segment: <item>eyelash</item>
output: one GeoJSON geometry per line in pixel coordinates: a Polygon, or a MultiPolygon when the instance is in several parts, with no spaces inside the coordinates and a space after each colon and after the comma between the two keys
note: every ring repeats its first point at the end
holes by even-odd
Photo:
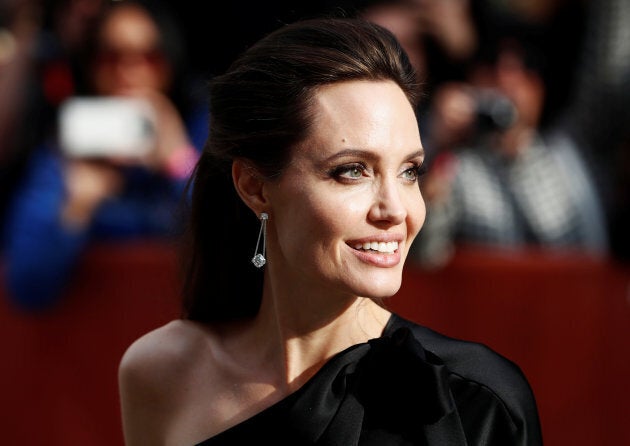
{"type": "MultiPolygon", "coordinates": [[[[368,169],[363,163],[352,163],[335,167],[328,173],[331,177],[339,181],[355,181],[360,177],[349,177],[343,175],[356,169],[362,175],[368,169]]],[[[403,171],[402,175],[409,173],[413,173],[415,176],[407,181],[415,183],[426,171],[426,166],[424,163],[420,164],[414,164],[413,166],[403,171]]]]}
{"type": "Polygon", "coordinates": [[[359,171],[362,175],[365,171],[367,169],[366,166],[360,163],[350,163],[352,164],[347,164],[335,167],[328,173],[332,178],[343,181],[344,180],[354,181],[357,177],[348,177],[343,174],[345,174],[355,170],[359,171]]]}
{"type": "Polygon", "coordinates": [[[411,168],[407,169],[403,173],[409,172],[413,172],[414,173],[414,177],[413,182],[417,182],[421,176],[422,177],[427,171],[427,167],[425,163],[420,163],[422,164],[414,164],[411,168]]]}

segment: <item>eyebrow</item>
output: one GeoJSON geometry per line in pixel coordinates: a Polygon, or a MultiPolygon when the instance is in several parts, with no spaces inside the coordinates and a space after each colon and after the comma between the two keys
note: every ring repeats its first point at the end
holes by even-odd
{"type": "MultiPolygon", "coordinates": [[[[359,157],[367,159],[373,161],[379,158],[377,154],[368,150],[358,149],[354,149],[350,148],[348,149],[344,149],[325,159],[323,163],[329,163],[341,158],[350,157],[359,157]]],[[[413,159],[419,157],[424,157],[425,153],[424,149],[421,146],[420,150],[415,151],[406,156],[407,160],[413,159]]]]}

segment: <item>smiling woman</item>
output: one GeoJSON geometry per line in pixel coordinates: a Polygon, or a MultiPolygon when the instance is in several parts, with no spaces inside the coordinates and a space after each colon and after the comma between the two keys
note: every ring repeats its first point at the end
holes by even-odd
{"type": "Polygon", "coordinates": [[[321,305],[321,289],[329,289],[325,298],[350,304],[357,297],[389,297],[399,290],[404,258],[424,219],[424,207],[417,181],[417,171],[422,162],[421,144],[416,119],[410,102],[395,81],[357,81],[335,83],[318,88],[310,104],[313,121],[309,132],[291,153],[291,165],[273,182],[261,182],[247,170],[239,168],[245,161],[237,159],[235,169],[237,188],[246,204],[257,214],[264,211],[271,214],[269,238],[269,273],[276,277],[281,287],[278,291],[291,296],[303,295],[302,299],[287,298],[300,312],[304,311],[304,290],[311,290],[314,296],[305,300],[317,306],[321,305]]]}
{"type": "Polygon", "coordinates": [[[424,155],[415,114],[417,89],[415,73],[396,39],[382,27],[353,19],[317,19],[284,26],[246,51],[224,74],[212,80],[210,137],[194,174],[184,316],[139,338],[125,353],[120,366],[120,387],[126,444],[207,445],[238,445],[261,441],[281,445],[460,445],[468,444],[533,445],[541,443],[536,405],[527,381],[515,364],[482,346],[445,337],[389,312],[381,302],[400,289],[403,267],[411,243],[423,224],[426,209],[417,183],[424,155]]]}

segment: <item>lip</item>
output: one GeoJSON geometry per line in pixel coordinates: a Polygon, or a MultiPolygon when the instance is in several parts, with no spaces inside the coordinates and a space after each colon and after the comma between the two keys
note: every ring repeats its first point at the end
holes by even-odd
{"type": "Polygon", "coordinates": [[[389,268],[397,266],[400,263],[401,259],[400,249],[391,254],[387,254],[369,251],[365,251],[357,250],[351,247],[350,248],[352,251],[359,260],[365,263],[375,266],[383,268],[389,268]]]}
{"type": "Polygon", "coordinates": [[[381,234],[373,236],[359,239],[355,239],[347,242],[346,243],[358,259],[364,263],[383,268],[389,268],[397,266],[401,260],[401,250],[404,248],[403,243],[404,238],[396,234],[381,234]],[[388,254],[372,251],[368,251],[358,250],[354,248],[355,245],[364,243],[367,242],[398,242],[398,248],[394,253],[388,254]]]}
{"type": "Polygon", "coordinates": [[[366,242],[397,242],[400,244],[406,239],[402,235],[393,233],[380,233],[373,236],[350,240],[345,243],[352,247],[358,244],[362,244],[366,242]]]}

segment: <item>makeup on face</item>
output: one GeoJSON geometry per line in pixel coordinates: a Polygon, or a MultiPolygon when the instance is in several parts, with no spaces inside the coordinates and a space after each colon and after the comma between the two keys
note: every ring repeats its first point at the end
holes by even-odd
{"type": "Polygon", "coordinates": [[[417,179],[422,171],[424,155],[414,112],[402,90],[393,82],[350,81],[321,88],[316,94],[314,104],[314,121],[309,136],[293,151],[289,164],[280,177],[270,188],[270,235],[273,240],[270,255],[283,265],[283,274],[294,274],[310,287],[323,285],[363,297],[384,297],[394,294],[400,286],[403,264],[412,241],[424,221],[424,205],[417,179]]]}

